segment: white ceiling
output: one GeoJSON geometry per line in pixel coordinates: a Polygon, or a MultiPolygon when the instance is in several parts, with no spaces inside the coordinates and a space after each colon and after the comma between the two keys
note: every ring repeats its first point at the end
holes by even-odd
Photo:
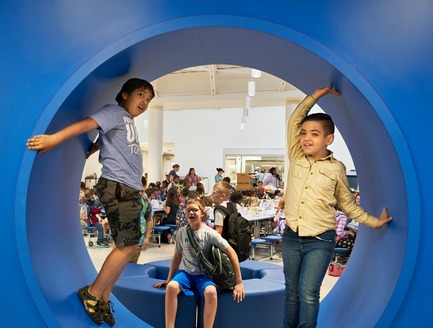
{"type": "Polygon", "coordinates": [[[152,108],[158,106],[167,110],[190,109],[223,108],[240,108],[245,107],[245,103],[248,90],[248,81],[252,80],[256,82],[256,92],[255,96],[251,98],[251,107],[284,106],[287,99],[294,99],[299,100],[305,95],[290,84],[272,75],[262,72],[260,78],[252,78],[251,74],[252,72],[251,68],[231,65],[207,65],[205,66],[197,66],[176,71],[152,81],[156,94],[154,99],[151,104],[152,108]]]}

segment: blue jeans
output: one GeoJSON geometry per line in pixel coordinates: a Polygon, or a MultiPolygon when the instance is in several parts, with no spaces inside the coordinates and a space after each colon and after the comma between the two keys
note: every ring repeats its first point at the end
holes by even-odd
{"type": "Polygon", "coordinates": [[[320,288],[329,264],[332,259],[335,246],[336,235],[335,230],[330,230],[314,237],[299,237],[296,233],[286,226],[282,241],[282,250],[285,281],[285,294],[284,327],[298,328],[316,327],[320,300],[320,288]]]}
{"type": "Polygon", "coordinates": [[[97,239],[99,242],[103,240],[104,236],[103,228],[101,223],[99,222],[94,223],[96,224],[90,225],[96,228],[97,232],[97,239]]]}

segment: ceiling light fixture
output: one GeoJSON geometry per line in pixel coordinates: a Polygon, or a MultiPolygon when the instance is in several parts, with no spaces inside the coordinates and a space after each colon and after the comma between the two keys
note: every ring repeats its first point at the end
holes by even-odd
{"type": "Polygon", "coordinates": [[[254,78],[260,78],[261,76],[261,71],[256,69],[252,69],[251,72],[251,76],[254,78]]]}
{"type": "Polygon", "coordinates": [[[248,84],[248,95],[252,97],[253,96],[255,95],[255,81],[249,81],[248,84]]]}
{"type": "Polygon", "coordinates": [[[249,109],[248,108],[244,108],[243,111],[243,117],[248,117],[249,113],[249,109]]]}
{"type": "Polygon", "coordinates": [[[245,128],[246,124],[247,118],[246,116],[242,116],[241,119],[241,124],[240,126],[242,130],[245,128]]]}
{"type": "Polygon", "coordinates": [[[246,96],[245,103],[245,107],[249,109],[250,107],[251,109],[251,98],[250,96],[246,96]]]}

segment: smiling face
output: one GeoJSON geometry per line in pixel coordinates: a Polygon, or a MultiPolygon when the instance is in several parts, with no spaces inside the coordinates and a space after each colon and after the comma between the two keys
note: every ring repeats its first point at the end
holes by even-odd
{"type": "Polygon", "coordinates": [[[150,102],[152,99],[152,92],[147,89],[140,88],[135,90],[130,94],[123,92],[122,97],[123,100],[120,106],[130,113],[131,116],[136,117],[140,115],[146,111],[150,102]]]}
{"type": "Polygon", "coordinates": [[[323,125],[320,121],[307,121],[302,124],[300,135],[300,144],[305,154],[309,155],[315,160],[326,157],[328,155],[328,151],[327,147],[333,142],[334,138],[334,134],[325,135],[325,131],[323,125]]]}
{"type": "Polygon", "coordinates": [[[193,230],[197,230],[201,226],[203,218],[205,214],[205,210],[204,205],[200,205],[198,201],[192,200],[191,200],[187,202],[186,209],[186,216],[188,220],[188,222],[193,229],[193,230]]]}

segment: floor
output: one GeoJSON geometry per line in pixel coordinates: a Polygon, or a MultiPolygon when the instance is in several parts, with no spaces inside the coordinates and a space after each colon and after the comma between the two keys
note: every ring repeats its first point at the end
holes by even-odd
{"type": "MultiPolygon", "coordinates": [[[[138,261],[139,264],[150,262],[157,260],[170,259],[173,255],[175,244],[162,244],[159,248],[157,243],[152,243],[146,251],[143,251],[138,261]]],[[[269,246],[265,247],[265,245],[258,245],[255,251],[255,259],[258,260],[283,265],[282,260],[280,247],[277,245],[271,261],[269,246]]],[[[83,238],[90,256],[96,269],[99,271],[106,257],[112,248],[102,248],[90,247],[87,245],[88,237],[83,238]]],[[[323,282],[321,292],[321,299],[324,298],[338,280],[338,277],[334,277],[326,275],[323,282]]]]}

